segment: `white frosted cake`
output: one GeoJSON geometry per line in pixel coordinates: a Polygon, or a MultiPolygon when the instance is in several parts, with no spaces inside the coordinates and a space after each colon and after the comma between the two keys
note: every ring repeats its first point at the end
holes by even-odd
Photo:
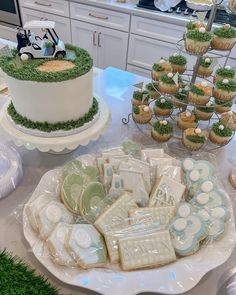
{"type": "Polygon", "coordinates": [[[63,57],[53,56],[49,58],[32,58],[31,54],[21,54],[19,50],[15,50],[11,56],[0,56],[0,68],[4,75],[8,88],[11,101],[7,109],[9,119],[15,127],[26,133],[42,136],[64,136],[79,132],[87,128],[97,120],[99,115],[99,109],[97,100],[93,96],[93,61],[89,54],[86,50],[70,45],[65,45],[63,57]]]}

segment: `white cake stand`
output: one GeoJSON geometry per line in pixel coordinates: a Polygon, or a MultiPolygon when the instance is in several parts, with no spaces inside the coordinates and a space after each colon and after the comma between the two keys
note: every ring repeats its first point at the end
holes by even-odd
{"type": "Polygon", "coordinates": [[[13,141],[16,146],[25,146],[28,150],[32,150],[37,149],[42,152],[46,152],[59,154],[63,154],[68,153],[76,149],[80,145],[84,146],[88,144],[91,140],[97,140],[101,134],[103,134],[108,127],[110,122],[110,112],[108,107],[102,98],[96,96],[97,101],[98,99],[100,114],[98,120],[90,127],[76,134],[71,135],[63,137],[41,137],[27,134],[17,129],[9,120],[7,116],[7,110],[8,102],[3,106],[0,112],[0,125],[3,131],[6,136],[7,140],[13,141]]]}

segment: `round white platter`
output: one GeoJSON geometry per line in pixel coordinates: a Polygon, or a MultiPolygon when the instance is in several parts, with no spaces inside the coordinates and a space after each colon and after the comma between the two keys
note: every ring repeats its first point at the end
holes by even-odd
{"type": "Polygon", "coordinates": [[[25,146],[29,150],[37,149],[42,152],[61,153],[66,153],[71,151],[75,149],[80,145],[84,146],[88,144],[91,140],[97,140],[99,136],[103,134],[108,127],[110,122],[110,113],[109,109],[107,105],[102,98],[95,95],[96,99],[98,100],[100,113],[99,112],[99,116],[94,124],[82,131],[76,134],[73,134],[62,137],[63,136],[57,137],[46,137],[31,135],[24,132],[15,127],[9,119],[7,114],[7,110],[8,102],[3,106],[0,112],[0,125],[2,129],[8,140],[13,141],[16,146],[25,146]]]}
{"type": "MultiPolygon", "coordinates": [[[[23,212],[23,229],[24,235],[30,246],[33,253],[40,263],[57,278],[63,282],[71,285],[81,287],[92,290],[105,295],[132,295],[144,292],[154,292],[164,294],[180,294],[186,292],[196,286],[202,277],[207,273],[225,262],[230,256],[234,248],[235,242],[235,228],[232,205],[230,199],[228,198],[229,209],[231,213],[231,218],[227,225],[224,237],[220,240],[202,247],[196,254],[180,259],[173,263],[159,268],[155,268],[144,270],[126,272],[122,271],[118,268],[100,268],[87,270],[83,270],[78,268],[66,267],[59,266],[53,263],[43,241],[39,238],[38,234],[33,231],[29,223],[25,212],[23,212]]],[[[45,174],[28,202],[32,201],[40,194],[46,191],[50,191],[50,195],[59,197],[58,184],[59,175],[58,170],[51,170],[45,174]]]]}
{"type": "Polygon", "coordinates": [[[16,150],[12,148],[2,144],[0,144],[0,199],[6,196],[12,192],[16,187],[19,183],[23,175],[22,165],[20,157],[16,150]]]}

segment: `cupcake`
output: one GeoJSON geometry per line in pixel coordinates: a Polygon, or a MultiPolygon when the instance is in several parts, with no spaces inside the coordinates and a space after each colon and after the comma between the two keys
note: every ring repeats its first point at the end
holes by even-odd
{"type": "Polygon", "coordinates": [[[189,94],[188,97],[189,102],[198,105],[206,105],[209,101],[210,97],[212,94],[212,89],[205,80],[200,83],[197,83],[192,85],[190,88],[189,94]]]}
{"type": "Polygon", "coordinates": [[[160,93],[156,90],[159,90],[158,85],[157,83],[148,83],[146,86],[146,90],[147,90],[149,94],[151,99],[155,99],[159,97],[160,95],[160,93]]]}
{"type": "Polygon", "coordinates": [[[235,76],[236,72],[234,68],[233,70],[230,66],[225,66],[227,67],[217,69],[214,76],[214,83],[220,80],[226,79],[230,80],[234,80],[236,75],[235,76]]]}
{"type": "Polygon", "coordinates": [[[178,92],[174,95],[172,100],[175,107],[181,108],[182,107],[187,103],[187,99],[188,91],[183,88],[179,88],[178,92]]]}
{"type": "Polygon", "coordinates": [[[181,79],[179,76],[178,79],[177,85],[174,79],[174,74],[170,72],[170,73],[164,75],[160,77],[159,85],[159,89],[160,91],[161,92],[169,94],[174,94],[178,91],[180,84],[181,79]]]}
{"type": "Polygon", "coordinates": [[[202,57],[200,63],[200,65],[198,69],[197,75],[201,77],[207,77],[211,76],[211,75],[213,71],[213,59],[208,57],[202,57]]]}
{"type": "Polygon", "coordinates": [[[210,120],[212,116],[214,113],[214,106],[210,103],[212,102],[210,102],[205,105],[207,106],[196,107],[195,112],[199,120],[203,120],[205,121],[210,120]]]}
{"type": "Polygon", "coordinates": [[[148,105],[150,96],[148,92],[149,91],[142,90],[138,90],[133,92],[132,104],[137,106],[140,105],[148,105]]]}
{"type": "Polygon", "coordinates": [[[169,62],[164,59],[162,59],[158,62],[160,63],[155,63],[152,68],[152,79],[156,81],[158,81],[162,75],[167,74],[167,73],[172,71],[172,68],[169,62]]]}
{"type": "Polygon", "coordinates": [[[187,61],[186,57],[182,56],[184,55],[180,55],[177,53],[175,53],[169,57],[169,61],[173,70],[173,72],[178,72],[179,74],[183,74],[185,72],[186,68],[187,61]]]}
{"type": "Polygon", "coordinates": [[[132,113],[133,119],[136,123],[145,124],[149,122],[151,120],[152,116],[152,111],[150,107],[145,105],[140,105],[138,106],[134,105],[133,108],[132,113]]]}
{"type": "Polygon", "coordinates": [[[202,27],[197,30],[191,30],[186,33],[185,38],[185,46],[187,51],[191,53],[200,54],[198,53],[203,54],[207,52],[210,45],[211,37],[211,33],[206,31],[207,30],[203,27],[202,27]]]}
{"type": "Polygon", "coordinates": [[[189,128],[185,130],[184,129],[183,138],[183,143],[185,147],[191,150],[198,150],[203,146],[206,141],[206,136],[204,132],[199,128],[189,128]]]}
{"type": "Polygon", "coordinates": [[[219,100],[223,100],[228,101],[233,99],[236,95],[236,81],[226,79],[222,79],[224,80],[217,81],[214,88],[213,92],[213,96],[217,99],[219,100]]]}
{"type": "Polygon", "coordinates": [[[212,125],[209,138],[210,138],[211,142],[215,143],[216,144],[223,145],[228,143],[232,135],[232,130],[228,127],[227,127],[223,124],[221,122],[217,122],[212,125]]]}
{"type": "Polygon", "coordinates": [[[197,126],[198,120],[197,116],[196,116],[195,112],[191,112],[187,110],[184,112],[182,112],[179,114],[177,124],[179,128],[184,130],[188,128],[195,128],[197,126]]]}
{"type": "Polygon", "coordinates": [[[155,122],[153,126],[152,125],[151,133],[152,137],[157,141],[162,142],[168,141],[171,138],[173,130],[173,125],[169,122],[165,120],[162,120],[155,122]]]}
{"type": "Polygon", "coordinates": [[[222,122],[222,124],[226,126],[232,130],[233,131],[235,131],[236,129],[236,113],[235,113],[231,111],[227,112],[221,114],[220,122],[222,122]]]}
{"type": "Polygon", "coordinates": [[[199,21],[189,21],[191,22],[187,23],[186,27],[187,31],[191,30],[195,30],[201,28],[201,27],[206,28],[206,25],[203,23],[199,21]]]}
{"type": "Polygon", "coordinates": [[[224,26],[220,28],[216,28],[213,32],[212,40],[211,41],[211,45],[212,49],[223,50],[231,50],[234,46],[236,42],[236,32],[235,28],[231,27],[229,24],[225,24],[224,26]]]}
{"type": "Polygon", "coordinates": [[[230,111],[233,104],[233,102],[232,101],[228,101],[220,100],[215,99],[215,111],[219,113],[222,113],[230,111]]]}
{"type": "Polygon", "coordinates": [[[154,110],[155,115],[160,116],[170,116],[173,110],[173,104],[171,100],[167,99],[164,97],[160,97],[155,101],[154,110]]]}

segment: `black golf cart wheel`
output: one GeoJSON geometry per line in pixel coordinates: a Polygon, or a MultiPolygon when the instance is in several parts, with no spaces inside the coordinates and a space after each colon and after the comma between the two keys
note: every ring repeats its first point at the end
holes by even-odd
{"type": "Polygon", "coordinates": [[[60,51],[56,53],[55,57],[59,59],[63,59],[65,56],[65,52],[61,51],[60,51]]]}
{"type": "Polygon", "coordinates": [[[21,54],[26,54],[28,57],[28,59],[33,59],[33,55],[30,53],[23,53],[21,54]]]}

